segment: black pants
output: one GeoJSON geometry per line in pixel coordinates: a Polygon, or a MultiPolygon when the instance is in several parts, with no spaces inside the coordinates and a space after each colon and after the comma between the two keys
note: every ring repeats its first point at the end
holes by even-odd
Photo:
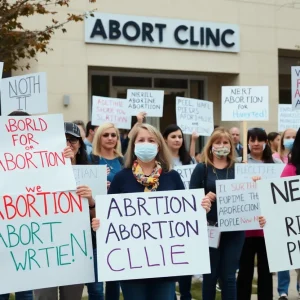
{"type": "MultiPolygon", "coordinates": [[[[189,276],[180,276],[179,281],[177,282],[179,282],[180,300],[190,300],[192,299],[191,292],[192,276],[187,275],[189,276]]],[[[177,296],[175,294],[175,300],[177,299],[177,296]]]]}
{"type": "Polygon", "coordinates": [[[252,291],[252,283],[254,272],[255,260],[255,256],[257,253],[257,263],[258,281],[258,285],[257,292],[258,300],[273,300],[273,284],[272,273],[270,273],[268,264],[267,255],[264,237],[247,237],[245,241],[240,261],[240,265],[239,270],[237,281],[237,300],[250,300],[252,291]]]}

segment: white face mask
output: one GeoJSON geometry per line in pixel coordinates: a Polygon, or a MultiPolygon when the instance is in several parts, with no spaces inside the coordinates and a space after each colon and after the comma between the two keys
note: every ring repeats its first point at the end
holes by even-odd
{"type": "Polygon", "coordinates": [[[136,143],[135,146],[134,152],[138,159],[142,160],[141,161],[146,163],[152,161],[156,156],[158,152],[158,145],[154,143],[148,143],[144,142],[146,143],[136,143]]]}
{"type": "Polygon", "coordinates": [[[212,151],[214,155],[218,158],[224,157],[229,155],[230,151],[230,149],[224,146],[222,147],[217,147],[219,148],[212,147],[212,151]]]}
{"type": "MultiPolygon", "coordinates": [[[[264,143],[263,146],[263,151],[264,151],[266,147],[266,143],[264,143]]],[[[248,144],[248,145],[250,152],[252,148],[250,144],[248,144]]]]}

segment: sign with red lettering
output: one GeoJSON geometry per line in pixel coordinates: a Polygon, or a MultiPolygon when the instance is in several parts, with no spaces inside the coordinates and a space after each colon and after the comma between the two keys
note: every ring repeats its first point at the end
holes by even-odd
{"type": "Polygon", "coordinates": [[[2,80],[1,95],[1,111],[2,115],[7,115],[13,111],[19,110],[27,112],[31,114],[42,114],[48,112],[47,95],[47,86],[46,73],[42,72],[42,73],[27,74],[25,75],[6,78],[2,80]]]}
{"type": "Polygon", "coordinates": [[[94,282],[93,254],[88,201],[83,199],[74,192],[48,192],[30,193],[20,195],[0,195],[0,218],[1,222],[0,233],[0,276],[1,280],[0,289],[0,294],[57,286],[94,282]]]}
{"type": "Polygon", "coordinates": [[[221,233],[218,227],[214,226],[208,226],[208,230],[209,246],[211,248],[218,248],[219,246],[220,241],[221,233]]]}
{"type": "Polygon", "coordinates": [[[101,221],[101,225],[97,232],[98,270],[98,281],[106,281],[164,277],[184,275],[203,274],[210,273],[210,265],[206,213],[201,204],[204,194],[204,189],[182,190],[145,193],[121,194],[97,196],[96,215],[101,221]]]}
{"type": "Polygon", "coordinates": [[[128,101],[125,99],[112,98],[104,97],[93,96],[92,100],[93,104],[92,111],[92,124],[95,126],[99,126],[105,123],[113,123],[117,128],[124,129],[131,129],[131,116],[128,110],[128,101]]]}
{"type": "Polygon", "coordinates": [[[296,67],[291,67],[291,84],[292,102],[292,108],[293,110],[297,110],[300,109],[300,67],[298,66],[294,66],[296,67]]]}
{"type": "Polygon", "coordinates": [[[76,184],[70,159],[64,158],[63,151],[66,146],[66,141],[64,131],[63,115],[46,115],[44,116],[32,116],[12,117],[8,116],[0,117],[0,130],[1,134],[0,153],[0,195],[7,194],[18,194],[39,192],[40,190],[52,192],[56,191],[75,190],[76,184]]]}
{"type": "Polygon", "coordinates": [[[223,180],[217,180],[216,183],[218,218],[218,225],[221,232],[232,231],[239,231],[260,229],[258,218],[260,215],[260,204],[255,182],[251,181],[223,180]]]}

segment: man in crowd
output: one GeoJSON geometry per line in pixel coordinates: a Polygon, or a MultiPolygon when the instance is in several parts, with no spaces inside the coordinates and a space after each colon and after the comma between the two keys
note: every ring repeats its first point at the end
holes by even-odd
{"type": "Polygon", "coordinates": [[[243,147],[241,143],[240,142],[240,131],[237,127],[233,127],[230,129],[230,133],[233,139],[234,144],[236,152],[236,156],[239,157],[243,156],[243,147]]]}
{"type": "Polygon", "coordinates": [[[98,126],[93,126],[91,123],[91,121],[89,121],[86,126],[86,139],[85,137],[84,142],[86,146],[86,149],[88,156],[91,152],[92,154],[92,145],[95,133],[98,128],[98,126]]]}

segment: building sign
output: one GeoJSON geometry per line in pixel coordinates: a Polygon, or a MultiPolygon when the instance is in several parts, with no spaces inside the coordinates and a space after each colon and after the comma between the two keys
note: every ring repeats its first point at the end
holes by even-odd
{"type": "Polygon", "coordinates": [[[231,24],[200,22],[189,20],[183,20],[134,16],[95,13],[93,17],[88,17],[85,21],[85,43],[110,44],[149,47],[170,48],[181,49],[232,52],[239,52],[239,26],[231,24]]]}

